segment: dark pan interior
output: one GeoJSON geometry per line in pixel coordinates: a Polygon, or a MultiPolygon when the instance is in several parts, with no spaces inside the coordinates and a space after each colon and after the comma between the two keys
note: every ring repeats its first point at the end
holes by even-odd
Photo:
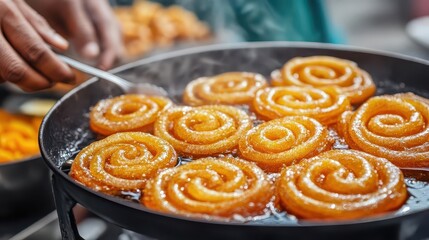
{"type": "MultiPolygon", "coordinates": [[[[360,67],[368,71],[372,76],[378,88],[377,94],[393,93],[410,91],[429,98],[429,66],[427,62],[411,58],[366,50],[318,44],[286,43],[278,42],[276,43],[248,43],[208,47],[181,51],[141,60],[116,69],[116,73],[124,78],[134,82],[149,82],[164,87],[173,98],[179,96],[188,82],[198,77],[218,74],[229,71],[247,71],[261,73],[268,78],[271,71],[280,67],[289,59],[299,56],[326,55],[347,59],[357,62],[360,67]]],[[[96,139],[96,135],[89,130],[88,114],[90,107],[100,100],[121,94],[121,90],[113,84],[103,80],[93,79],[75,89],[60,100],[46,117],[40,130],[40,146],[46,162],[56,174],[69,181],[69,177],[60,170],[65,161],[73,158],[79,150],[88,145],[96,139]]],[[[406,205],[396,212],[383,217],[384,219],[410,215],[429,211],[429,187],[423,182],[411,179],[407,182],[409,187],[410,197],[406,205]]],[[[304,226],[306,221],[299,221],[285,214],[276,214],[264,219],[248,222],[252,225],[304,226]]],[[[135,203],[136,207],[133,211],[137,214],[147,212],[146,208],[135,203]]],[[[116,204],[124,204],[119,199],[116,204]]],[[[322,226],[327,223],[315,223],[322,226]]],[[[420,177],[425,177],[424,172],[420,177]]]]}

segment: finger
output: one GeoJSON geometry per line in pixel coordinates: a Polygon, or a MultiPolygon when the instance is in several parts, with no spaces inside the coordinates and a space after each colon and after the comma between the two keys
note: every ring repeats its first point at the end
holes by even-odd
{"type": "Polygon", "coordinates": [[[28,6],[26,2],[22,0],[15,0],[16,5],[20,10],[22,14],[32,26],[45,42],[60,50],[66,50],[69,45],[68,41],[66,40],[60,35],[53,30],[44,18],[39,15],[38,13],[28,6]]]}
{"type": "Polygon", "coordinates": [[[64,19],[67,19],[66,25],[76,47],[78,52],[84,57],[90,59],[94,58],[98,56],[100,52],[100,47],[98,43],[95,30],[93,25],[86,13],[82,1],[78,0],[63,0],[64,10],[64,19]]]}
{"type": "Polygon", "coordinates": [[[45,78],[52,82],[61,82],[70,83],[74,81],[74,75],[71,69],[56,56],[21,14],[15,9],[12,8],[7,17],[3,18],[2,23],[2,29],[4,36],[8,41],[9,43],[21,57],[24,60],[31,66],[38,70],[45,78]]]}
{"type": "Polygon", "coordinates": [[[0,78],[4,81],[8,81],[13,83],[17,85],[25,91],[31,91],[45,89],[50,87],[53,85],[49,80],[45,78],[35,71],[25,63],[13,49],[9,44],[7,40],[0,33],[0,78]]]}
{"type": "Polygon", "coordinates": [[[87,12],[90,13],[93,22],[98,36],[101,49],[101,53],[99,57],[98,66],[103,69],[108,69],[112,67],[116,60],[122,56],[123,52],[123,46],[122,37],[119,26],[114,15],[112,10],[108,4],[108,2],[104,0],[87,0],[85,4],[87,12]]]}

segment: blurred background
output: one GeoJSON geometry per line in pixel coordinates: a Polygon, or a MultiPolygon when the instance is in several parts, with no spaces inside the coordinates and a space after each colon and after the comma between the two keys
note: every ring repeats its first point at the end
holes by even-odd
{"type": "Polygon", "coordinates": [[[429,39],[429,23],[423,19],[418,19],[429,14],[429,1],[425,0],[362,0],[358,1],[348,0],[326,0],[327,9],[334,25],[338,27],[344,34],[346,44],[366,47],[376,49],[390,51],[426,59],[429,58],[429,51],[424,45],[429,39]],[[419,20],[417,27],[412,30],[408,27],[411,20],[419,20]]]}
{"type": "MultiPolygon", "coordinates": [[[[429,58],[429,21],[424,17],[429,15],[429,2],[425,0],[330,0],[300,1],[297,5],[296,1],[281,1],[269,0],[271,7],[284,7],[285,15],[292,15],[295,19],[294,21],[284,16],[282,20],[278,20],[279,10],[266,7],[263,1],[256,1],[220,0],[217,5],[211,1],[197,4],[195,0],[157,0],[166,6],[176,3],[195,13],[199,18],[207,23],[212,39],[209,41],[205,33],[198,36],[189,36],[188,40],[198,40],[186,46],[206,44],[216,42],[268,40],[281,40],[327,42],[344,44],[394,52],[427,59],[429,58]],[[239,5],[245,6],[243,11],[252,12],[246,20],[251,26],[243,27],[244,23],[237,19],[247,15],[233,8],[239,5]],[[270,33],[277,31],[281,33],[262,36],[252,36],[251,32],[257,32],[259,28],[271,28],[270,33]],[[286,28],[297,29],[297,32],[286,28]],[[293,22],[293,27],[287,22],[293,22]],[[228,11],[235,11],[235,13],[228,13],[228,11]],[[235,18],[236,25],[231,18],[235,18]],[[252,17],[261,19],[248,19],[252,17]],[[321,12],[324,16],[318,16],[321,12]]],[[[126,6],[132,4],[132,0],[110,0],[113,6],[126,6]]],[[[161,48],[172,45],[166,44],[161,41],[156,52],[161,48]]],[[[186,42],[182,39],[176,39],[176,44],[186,42]]],[[[118,17],[123,22],[127,22],[125,18],[118,17]]]]}
{"type": "MultiPolygon", "coordinates": [[[[322,10],[325,14],[328,23],[329,31],[334,37],[317,39],[309,34],[300,37],[294,37],[288,36],[283,38],[290,40],[316,41],[331,42],[364,47],[395,52],[427,59],[429,57],[428,53],[429,39],[429,23],[424,17],[429,15],[429,2],[426,0],[362,0],[358,1],[350,0],[340,0],[308,1],[304,0],[308,6],[321,5],[322,10]],[[410,26],[413,20],[418,20],[416,26],[410,26]]],[[[230,24],[225,23],[221,24],[219,21],[229,21],[225,19],[219,20],[222,15],[218,14],[214,17],[218,22],[217,24],[210,23],[212,30],[218,35],[228,34],[220,28],[230,24]]],[[[178,0],[177,3],[190,10],[195,10],[194,0],[178,0]]],[[[112,5],[119,6],[129,5],[134,1],[128,0],[111,0],[112,5]]],[[[230,36],[218,37],[217,41],[229,41],[240,40],[230,36]]],[[[286,7],[290,7],[290,3],[294,1],[270,1],[275,6],[279,2],[286,7]]],[[[210,2],[207,7],[219,8],[212,11],[225,10],[224,6],[219,6],[210,2]]],[[[318,34],[318,25],[309,27],[314,36],[318,34]]],[[[243,2],[239,0],[220,0],[220,5],[224,2],[243,2]]],[[[171,3],[176,1],[170,1],[160,0],[156,2],[167,3],[171,3]]],[[[274,36],[268,36],[264,39],[271,39],[276,40],[274,36]]],[[[310,10],[304,11],[303,14],[312,14],[310,10]]],[[[248,7],[253,10],[251,0],[248,7]]],[[[274,9],[272,14],[276,14],[274,9]]],[[[284,24],[285,29],[288,24],[284,24]]],[[[204,16],[206,19],[211,17],[204,16]]]]}

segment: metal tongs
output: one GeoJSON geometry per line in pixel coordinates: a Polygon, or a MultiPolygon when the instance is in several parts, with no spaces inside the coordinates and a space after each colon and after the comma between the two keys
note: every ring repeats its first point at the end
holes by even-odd
{"type": "Polygon", "coordinates": [[[111,82],[117,85],[126,93],[133,93],[149,95],[154,96],[167,96],[168,94],[165,89],[162,88],[153,84],[147,83],[134,83],[126,80],[113,74],[96,68],[73,59],[60,54],[57,54],[58,57],[70,66],[80,71],[91,75],[111,82]]]}

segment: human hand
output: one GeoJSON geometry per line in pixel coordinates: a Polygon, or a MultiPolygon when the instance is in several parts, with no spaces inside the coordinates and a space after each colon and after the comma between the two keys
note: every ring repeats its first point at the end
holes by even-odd
{"type": "Polygon", "coordinates": [[[8,81],[14,83],[25,91],[30,91],[44,89],[52,86],[58,82],[70,83],[74,81],[74,75],[70,68],[58,58],[50,49],[47,44],[64,51],[68,46],[68,42],[55,32],[42,17],[33,10],[22,0],[14,0],[12,1],[0,0],[0,24],[1,28],[0,41],[0,82],[8,81]]]}
{"type": "Polygon", "coordinates": [[[107,0],[27,0],[32,7],[46,18],[53,28],[65,36],[70,39],[77,52],[86,59],[97,60],[98,67],[104,69],[108,69],[112,67],[115,62],[122,57],[123,51],[123,44],[119,26],[107,0]]]}

